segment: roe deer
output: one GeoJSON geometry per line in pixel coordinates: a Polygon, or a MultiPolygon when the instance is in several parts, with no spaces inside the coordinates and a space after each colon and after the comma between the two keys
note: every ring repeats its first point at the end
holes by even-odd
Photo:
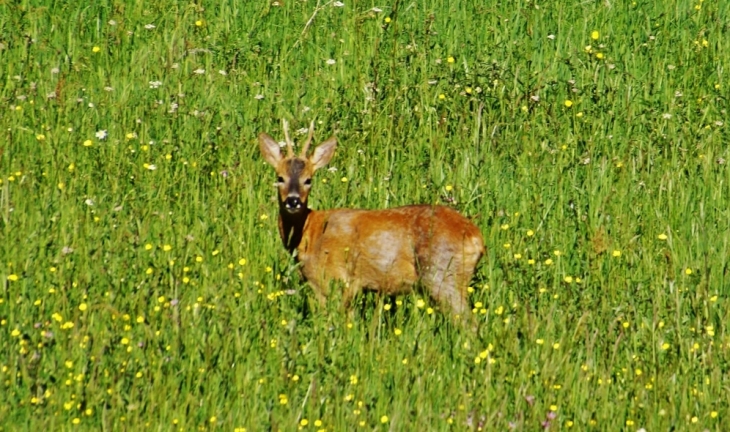
{"type": "Polygon", "coordinates": [[[314,121],[310,125],[308,137],[299,156],[295,155],[285,119],[283,125],[288,154],[283,157],[279,144],[268,134],[262,133],[258,136],[261,151],[265,160],[273,166],[278,176],[279,230],[283,243],[290,253],[296,251],[303,275],[310,284],[320,303],[324,303],[333,280],[343,281],[345,288],[343,298],[346,306],[364,288],[388,294],[411,292],[414,285],[421,284],[432,298],[442,304],[448,305],[455,314],[462,314],[467,308],[467,288],[477,264],[485,250],[480,230],[470,221],[451,208],[434,205],[414,205],[382,210],[341,209],[318,211],[307,208],[307,201],[314,172],[329,162],[336,148],[336,137],[331,137],[317,147],[309,158],[307,152],[313,136],[314,121]]]}

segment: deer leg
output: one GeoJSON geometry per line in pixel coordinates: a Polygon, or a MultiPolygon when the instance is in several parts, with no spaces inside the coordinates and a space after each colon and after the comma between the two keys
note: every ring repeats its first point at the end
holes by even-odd
{"type": "Polygon", "coordinates": [[[345,288],[343,294],[343,304],[346,309],[349,309],[354,298],[358,294],[362,291],[362,287],[359,282],[352,281],[345,284],[345,288]]]}
{"type": "Polygon", "coordinates": [[[311,280],[309,281],[308,282],[311,287],[316,299],[320,305],[320,306],[324,307],[326,304],[326,292],[322,289],[320,284],[311,280]]]}
{"type": "Polygon", "coordinates": [[[453,314],[458,315],[463,315],[468,309],[466,284],[461,276],[460,267],[461,260],[456,257],[445,257],[434,260],[425,266],[422,281],[427,291],[433,299],[442,305],[448,305],[451,309],[453,314]]]}

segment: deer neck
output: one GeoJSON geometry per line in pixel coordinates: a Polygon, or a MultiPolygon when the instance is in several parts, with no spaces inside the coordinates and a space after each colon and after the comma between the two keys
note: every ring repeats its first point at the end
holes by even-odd
{"type": "Polygon", "coordinates": [[[293,253],[297,248],[301,242],[305,225],[307,218],[312,211],[306,207],[302,213],[293,215],[287,212],[281,204],[280,208],[279,221],[279,229],[281,238],[285,246],[290,253],[293,253]]]}

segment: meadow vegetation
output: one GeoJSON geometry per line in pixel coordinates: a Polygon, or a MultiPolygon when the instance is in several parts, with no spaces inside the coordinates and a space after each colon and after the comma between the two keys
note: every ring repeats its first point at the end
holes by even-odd
{"type": "Polygon", "coordinates": [[[330,430],[726,430],[730,417],[729,263],[730,181],[727,119],[730,60],[730,2],[693,0],[623,1],[319,0],[156,2],[26,0],[0,3],[0,430],[330,430]],[[337,297],[320,308],[278,238],[275,175],[259,154],[256,137],[264,131],[283,141],[281,118],[288,119],[299,140],[314,119],[316,143],[336,134],[340,145],[329,168],[316,175],[310,203],[314,208],[384,208],[417,202],[452,205],[480,226],[488,250],[470,287],[471,325],[460,325],[422,293],[390,298],[367,293],[358,297],[352,310],[343,310],[337,297]]]}

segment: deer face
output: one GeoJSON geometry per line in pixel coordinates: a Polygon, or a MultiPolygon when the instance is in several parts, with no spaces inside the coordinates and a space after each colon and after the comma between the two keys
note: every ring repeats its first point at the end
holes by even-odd
{"type": "Polygon", "coordinates": [[[279,201],[283,209],[289,213],[298,213],[302,211],[306,208],[308,195],[311,188],[311,183],[314,170],[311,162],[307,159],[297,157],[293,158],[285,158],[275,167],[277,175],[277,184],[279,195],[279,201]]]}
{"type": "Polygon", "coordinates": [[[279,201],[281,211],[293,215],[299,214],[307,210],[307,200],[311,188],[312,178],[316,170],[326,165],[333,156],[336,146],[336,138],[332,137],[317,147],[310,158],[306,154],[313,135],[313,122],[310,126],[309,137],[302,149],[302,153],[298,156],[293,155],[292,143],[288,135],[288,125],[284,121],[284,129],[287,140],[287,156],[282,156],[279,144],[267,134],[263,133],[259,135],[260,149],[266,161],[276,170],[279,201]]]}

